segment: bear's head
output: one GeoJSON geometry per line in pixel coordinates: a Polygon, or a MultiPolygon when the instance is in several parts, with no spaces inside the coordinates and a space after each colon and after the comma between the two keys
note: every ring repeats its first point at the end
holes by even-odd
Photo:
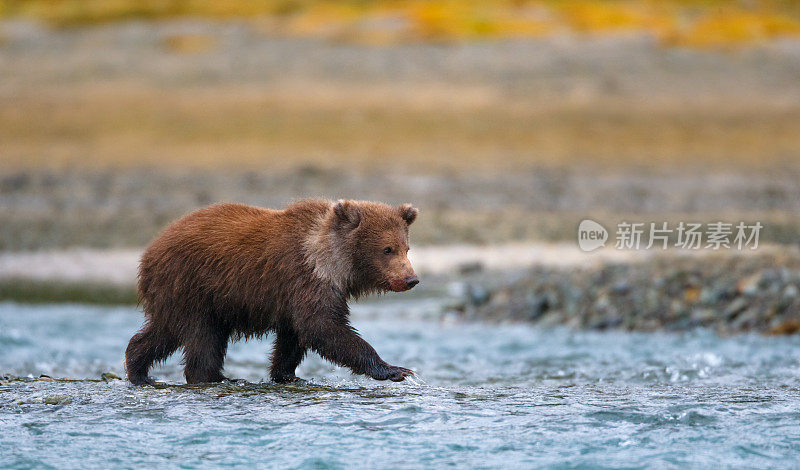
{"type": "Polygon", "coordinates": [[[315,272],[355,296],[372,291],[407,291],[420,282],[407,256],[409,248],[409,226],[416,218],[418,210],[409,204],[393,207],[385,204],[363,201],[339,200],[333,204],[321,226],[321,230],[315,242],[315,272]]]}

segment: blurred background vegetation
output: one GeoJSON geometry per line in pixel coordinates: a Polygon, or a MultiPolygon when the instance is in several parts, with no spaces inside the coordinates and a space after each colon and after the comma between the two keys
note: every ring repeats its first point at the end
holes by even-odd
{"type": "Polygon", "coordinates": [[[23,16],[43,20],[58,26],[90,25],[105,22],[136,19],[155,20],[189,17],[216,19],[246,18],[274,20],[284,34],[315,35],[372,43],[423,40],[456,40],[533,37],[568,31],[594,33],[629,30],[651,32],[664,44],[698,46],[728,46],[733,43],[762,40],[800,33],[800,4],[791,0],[762,0],[740,1],[718,0],[646,0],[642,1],[594,0],[429,0],[420,1],[348,0],[343,1],[305,0],[140,0],[3,0],[0,4],[0,14],[6,17],[23,16]],[[374,28],[369,25],[389,21],[394,23],[391,28],[374,28]]]}
{"type": "Polygon", "coordinates": [[[7,251],[78,247],[141,247],[170,219],[210,202],[233,200],[276,207],[303,196],[346,197],[417,203],[422,209],[414,240],[426,244],[573,240],[577,222],[586,216],[612,225],[621,220],[762,221],[765,241],[794,244],[798,240],[800,115],[800,4],[794,1],[716,0],[623,1],[583,0],[398,1],[0,0],[0,249],[7,251]]]}

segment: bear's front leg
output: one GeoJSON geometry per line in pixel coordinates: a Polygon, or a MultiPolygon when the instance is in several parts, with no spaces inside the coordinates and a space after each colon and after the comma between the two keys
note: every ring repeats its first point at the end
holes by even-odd
{"type": "Polygon", "coordinates": [[[415,375],[411,369],[390,365],[381,359],[372,346],[368,343],[352,328],[347,319],[347,308],[345,303],[343,307],[339,306],[339,311],[334,313],[328,312],[317,312],[299,317],[299,321],[295,326],[301,346],[314,350],[324,358],[339,365],[350,368],[354,373],[365,375],[377,380],[390,380],[396,382],[402,381],[408,376],[415,375]]]}
{"type": "Polygon", "coordinates": [[[306,353],[306,349],[299,344],[299,340],[296,333],[289,327],[286,327],[278,329],[273,352],[270,376],[273,381],[277,383],[289,383],[298,380],[295,374],[295,369],[298,367],[306,353]]]}
{"type": "Polygon", "coordinates": [[[412,370],[405,368],[391,365],[382,360],[372,346],[367,342],[349,325],[328,324],[320,333],[309,340],[311,347],[323,357],[339,365],[350,368],[354,373],[365,375],[377,380],[390,380],[396,382],[403,381],[407,376],[414,375],[412,370]]]}

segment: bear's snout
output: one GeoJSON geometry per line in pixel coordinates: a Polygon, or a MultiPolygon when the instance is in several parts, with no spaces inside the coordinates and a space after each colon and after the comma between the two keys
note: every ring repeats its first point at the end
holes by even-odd
{"type": "Polygon", "coordinates": [[[409,290],[415,286],[420,282],[416,275],[412,275],[404,278],[395,279],[390,282],[390,290],[397,292],[401,292],[409,290]]]}

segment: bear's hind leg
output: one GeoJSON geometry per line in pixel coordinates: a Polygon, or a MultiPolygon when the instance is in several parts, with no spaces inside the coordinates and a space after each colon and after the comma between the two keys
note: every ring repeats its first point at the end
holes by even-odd
{"type": "Polygon", "coordinates": [[[149,370],[153,363],[164,360],[176,350],[178,345],[171,334],[156,329],[151,322],[147,322],[142,329],[131,338],[125,354],[127,375],[132,384],[137,385],[154,384],[153,380],[148,375],[149,370]]]}
{"type": "Polygon", "coordinates": [[[196,335],[184,345],[184,361],[185,367],[184,374],[188,384],[219,382],[227,379],[222,373],[228,341],[230,336],[230,331],[217,329],[207,325],[202,325],[196,335]]]}
{"type": "Polygon", "coordinates": [[[297,336],[290,328],[278,329],[272,359],[272,363],[270,375],[272,380],[277,383],[288,383],[297,380],[294,370],[298,367],[306,353],[306,349],[300,346],[297,336]]]}

